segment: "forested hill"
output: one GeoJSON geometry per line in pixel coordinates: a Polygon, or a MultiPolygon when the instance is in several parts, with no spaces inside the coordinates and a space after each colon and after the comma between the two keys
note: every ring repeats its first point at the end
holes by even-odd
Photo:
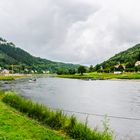
{"type": "Polygon", "coordinates": [[[135,45],[134,47],[130,48],[127,50],[119,53],[112,57],[108,60],[103,62],[103,63],[96,65],[96,70],[103,69],[109,71],[107,70],[111,71],[113,70],[115,65],[121,64],[125,66],[127,68],[134,68],[135,62],[139,60],[140,60],[140,44],[135,45]]]}
{"type": "Polygon", "coordinates": [[[29,72],[30,71],[35,71],[39,73],[42,73],[44,71],[56,72],[61,69],[63,69],[65,71],[69,69],[76,69],[80,66],[79,65],[69,64],[58,62],[51,61],[46,59],[44,59],[37,57],[32,56],[32,55],[25,51],[20,48],[16,47],[12,42],[9,42],[1,38],[0,39],[0,67],[4,69],[5,68],[11,70],[13,65],[14,67],[15,72],[20,70],[21,71],[25,71],[25,70],[29,72]]]}

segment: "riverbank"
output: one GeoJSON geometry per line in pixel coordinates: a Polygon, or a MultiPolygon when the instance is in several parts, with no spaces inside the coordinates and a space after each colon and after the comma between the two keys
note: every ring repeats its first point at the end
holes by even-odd
{"type": "Polygon", "coordinates": [[[9,81],[14,80],[20,77],[18,76],[19,77],[15,76],[0,76],[0,81],[9,81]]]}
{"type": "Polygon", "coordinates": [[[85,73],[82,75],[78,74],[72,75],[68,75],[64,74],[66,75],[49,74],[45,75],[47,74],[37,74],[23,75],[19,76],[21,75],[8,76],[4,76],[0,75],[0,81],[8,81],[15,80],[21,78],[25,78],[34,77],[38,78],[43,77],[54,77],[65,78],[78,79],[93,80],[106,80],[110,79],[117,80],[121,79],[126,80],[124,79],[129,80],[140,80],[140,73],[124,73],[120,74],[108,73],[101,73],[93,72],[91,73],[85,73]]]}
{"type": "Polygon", "coordinates": [[[66,78],[79,79],[83,79],[87,80],[85,79],[90,80],[88,79],[93,80],[101,80],[116,79],[127,79],[132,80],[130,79],[135,80],[136,80],[140,79],[140,73],[124,73],[120,74],[106,73],[98,73],[94,72],[92,73],[86,73],[82,75],[77,74],[73,75],[56,75],[56,77],[62,78],[66,78]]]}
{"type": "Polygon", "coordinates": [[[106,129],[102,132],[98,132],[97,130],[92,130],[89,128],[88,128],[86,124],[82,124],[78,122],[76,118],[73,116],[69,118],[61,111],[52,111],[48,108],[44,106],[40,105],[36,103],[31,102],[31,101],[18,96],[17,95],[10,92],[3,95],[2,101],[14,108],[21,112],[25,115],[32,119],[34,119],[45,126],[47,126],[60,132],[63,132],[63,134],[67,134],[69,136],[74,139],[78,139],[93,140],[93,139],[100,140],[112,140],[112,136],[110,132],[109,133],[108,128],[104,128],[106,129]]]}
{"type": "Polygon", "coordinates": [[[21,78],[27,78],[33,76],[31,75],[18,75],[14,74],[16,75],[0,75],[0,81],[10,81],[15,80],[21,78]]]}
{"type": "Polygon", "coordinates": [[[38,122],[33,119],[28,118],[26,115],[24,115],[13,108],[9,106],[2,102],[2,93],[0,93],[0,139],[13,140],[17,139],[18,140],[28,139],[37,140],[39,139],[44,140],[69,140],[69,138],[67,138],[62,135],[58,132],[50,129],[42,125],[38,122]]]}

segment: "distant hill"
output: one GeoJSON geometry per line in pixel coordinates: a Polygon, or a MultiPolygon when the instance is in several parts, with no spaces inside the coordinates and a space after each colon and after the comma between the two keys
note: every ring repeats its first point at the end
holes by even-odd
{"type": "Polygon", "coordinates": [[[4,39],[0,38],[0,66],[1,68],[5,68],[11,70],[13,65],[15,73],[16,72],[20,71],[25,72],[25,71],[29,72],[34,71],[34,72],[43,73],[43,71],[49,71],[53,73],[59,71],[57,70],[63,69],[64,71],[70,69],[78,69],[79,65],[77,65],[66,63],[56,62],[45,59],[44,59],[37,57],[33,56],[27,52],[23,50],[22,49],[17,47],[11,42],[9,42],[4,39]]]}
{"type": "Polygon", "coordinates": [[[127,50],[119,53],[112,57],[108,60],[103,62],[103,63],[96,65],[95,68],[97,71],[102,69],[107,71],[111,71],[113,70],[115,65],[121,64],[125,66],[127,68],[134,68],[135,62],[139,60],[140,60],[140,44],[135,45],[134,47],[130,48],[127,50]]]}

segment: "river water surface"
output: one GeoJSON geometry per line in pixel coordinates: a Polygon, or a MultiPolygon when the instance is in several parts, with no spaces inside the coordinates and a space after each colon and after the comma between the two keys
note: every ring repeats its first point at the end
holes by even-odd
{"type": "Polygon", "coordinates": [[[54,78],[38,78],[36,82],[29,82],[29,80],[25,79],[15,81],[8,84],[1,83],[3,88],[16,90],[19,94],[25,97],[32,99],[32,100],[46,105],[51,108],[55,108],[64,110],[68,110],[64,113],[71,114],[75,114],[79,120],[84,122],[87,119],[88,119],[88,126],[102,130],[102,123],[105,117],[103,116],[107,115],[109,120],[110,127],[116,137],[117,140],[140,140],[140,81],[120,80],[115,81],[111,80],[103,80],[89,81],[72,79],[54,78]],[[72,113],[66,112],[69,111],[82,112],[80,113],[72,113]],[[87,118],[87,114],[81,114],[83,113],[89,113],[88,118],[87,118]]]}

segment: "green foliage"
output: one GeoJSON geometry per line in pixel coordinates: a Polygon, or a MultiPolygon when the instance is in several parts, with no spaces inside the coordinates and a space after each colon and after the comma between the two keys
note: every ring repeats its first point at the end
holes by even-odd
{"type": "Polygon", "coordinates": [[[62,69],[58,69],[57,72],[58,75],[66,74],[70,74],[68,72],[68,70],[64,69],[60,68],[62,69]]]}
{"type": "Polygon", "coordinates": [[[79,123],[75,117],[73,115],[70,119],[65,116],[62,111],[52,111],[48,108],[42,105],[37,104],[16,95],[12,93],[9,93],[5,95],[2,100],[6,103],[20,111],[27,114],[28,116],[37,120],[45,125],[47,125],[54,129],[63,131],[72,138],[82,140],[112,140],[112,135],[107,131],[102,132],[98,132],[89,128],[88,128],[86,124],[79,123]]]}
{"type": "Polygon", "coordinates": [[[9,76],[0,76],[0,81],[10,81],[15,79],[17,77],[9,76]]]}
{"type": "Polygon", "coordinates": [[[51,111],[46,107],[42,105],[40,105],[36,103],[34,103],[29,100],[25,100],[25,99],[20,97],[15,94],[12,93],[8,93],[3,99],[4,102],[15,108],[21,112],[23,112],[27,114],[28,116],[38,120],[39,121],[40,121],[44,123],[44,122],[51,127],[57,129],[57,128],[61,128],[65,123],[66,122],[65,117],[66,116],[61,114],[63,113],[61,111],[53,112],[51,111]]]}
{"type": "Polygon", "coordinates": [[[101,73],[94,72],[90,73],[87,73],[83,75],[77,75],[79,74],[73,75],[59,75],[56,77],[65,78],[79,79],[83,79],[87,80],[89,79],[94,80],[98,80],[113,79],[140,79],[140,73],[134,73],[130,72],[132,73],[126,72],[125,72],[122,74],[107,73],[101,73]]]}
{"type": "Polygon", "coordinates": [[[72,74],[76,74],[76,70],[74,69],[69,69],[69,74],[74,75],[72,74]]]}
{"type": "Polygon", "coordinates": [[[136,69],[133,69],[134,67],[135,62],[139,60],[140,60],[140,44],[138,44],[133,47],[125,51],[119,53],[109,59],[110,60],[105,61],[102,63],[95,66],[96,71],[99,71],[102,65],[104,71],[104,69],[110,69],[112,71],[115,65],[118,65],[119,63],[125,65],[126,67],[126,71],[131,71],[136,69]]]}
{"type": "Polygon", "coordinates": [[[86,72],[86,67],[84,66],[79,66],[78,70],[78,74],[79,72],[82,76],[83,74],[84,73],[86,72]]]}
{"type": "Polygon", "coordinates": [[[66,70],[68,69],[61,69],[63,68],[57,70],[57,72],[58,75],[61,75],[66,74],[64,75],[68,74],[72,75],[76,73],[76,70],[71,68],[71,69],[66,70]]]}
{"type": "Polygon", "coordinates": [[[140,64],[139,66],[135,66],[134,68],[136,72],[140,71],[140,64]]]}
{"type": "Polygon", "coordinates": [[[89,72],[93,72],[94,70],[93,65],[90,65],[89,70],[89,72]]]}

